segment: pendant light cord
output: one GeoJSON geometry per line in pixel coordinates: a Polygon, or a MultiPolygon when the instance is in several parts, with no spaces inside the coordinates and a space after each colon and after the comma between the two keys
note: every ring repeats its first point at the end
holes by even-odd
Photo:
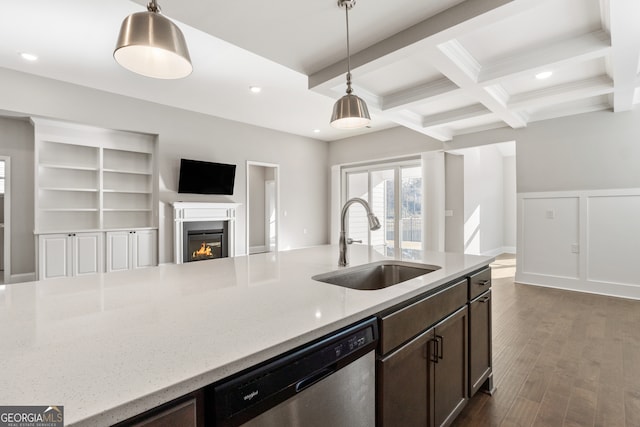
{"type": "Polygon", "coordinates": [[[351,95],[352,91],[351,84],[351,77],[350,54],[350,47],[349,30],[349,26],[348,11],[350,7],[348,3],[345,3],[346,25],[347,35],[346,40],[347,38],[347,57],[348,63],[347,84],[347,88],[346,93],[351,95]]]}

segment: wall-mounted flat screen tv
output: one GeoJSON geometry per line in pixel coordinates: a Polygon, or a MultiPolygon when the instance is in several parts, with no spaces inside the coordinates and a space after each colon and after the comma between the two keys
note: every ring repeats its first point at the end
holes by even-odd
{"type": "Polygon", "coordinates": [[[185,159],[181,159],[179,178],[178,193],[205,194],[232,195],[234,188],[236,165],[209,162],[185,159]]]}

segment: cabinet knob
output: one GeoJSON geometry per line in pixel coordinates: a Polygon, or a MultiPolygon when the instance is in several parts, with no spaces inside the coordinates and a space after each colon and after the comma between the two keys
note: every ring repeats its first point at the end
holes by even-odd
{"type": "Polygon", "coordinates": [[[485,286],[490,284],[492,282],[489,280],[480,280],[482,281],[478,281],[477,284],[481,286],[485,286]]]}

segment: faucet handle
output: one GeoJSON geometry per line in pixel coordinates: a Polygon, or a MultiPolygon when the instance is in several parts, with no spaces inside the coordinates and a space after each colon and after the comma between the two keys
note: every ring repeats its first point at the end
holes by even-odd
{"type": "Polygon", "coordinates": [[[362,240],[355,240],[351,238],[347,238],[346,241],[347,244],[358,243],[362,243],[362,240]]]}

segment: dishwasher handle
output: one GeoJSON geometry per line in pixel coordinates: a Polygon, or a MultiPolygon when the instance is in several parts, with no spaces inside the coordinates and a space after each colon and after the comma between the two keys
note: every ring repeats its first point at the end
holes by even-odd
{"type": "Polygon", "coordinates": [[[296,393],[298,393],[312,385],[327,377],[337,370],[335,365],[333,366],[327,367],[316,372],[308,376],[296,383],[295,387],[296,393]]]}

